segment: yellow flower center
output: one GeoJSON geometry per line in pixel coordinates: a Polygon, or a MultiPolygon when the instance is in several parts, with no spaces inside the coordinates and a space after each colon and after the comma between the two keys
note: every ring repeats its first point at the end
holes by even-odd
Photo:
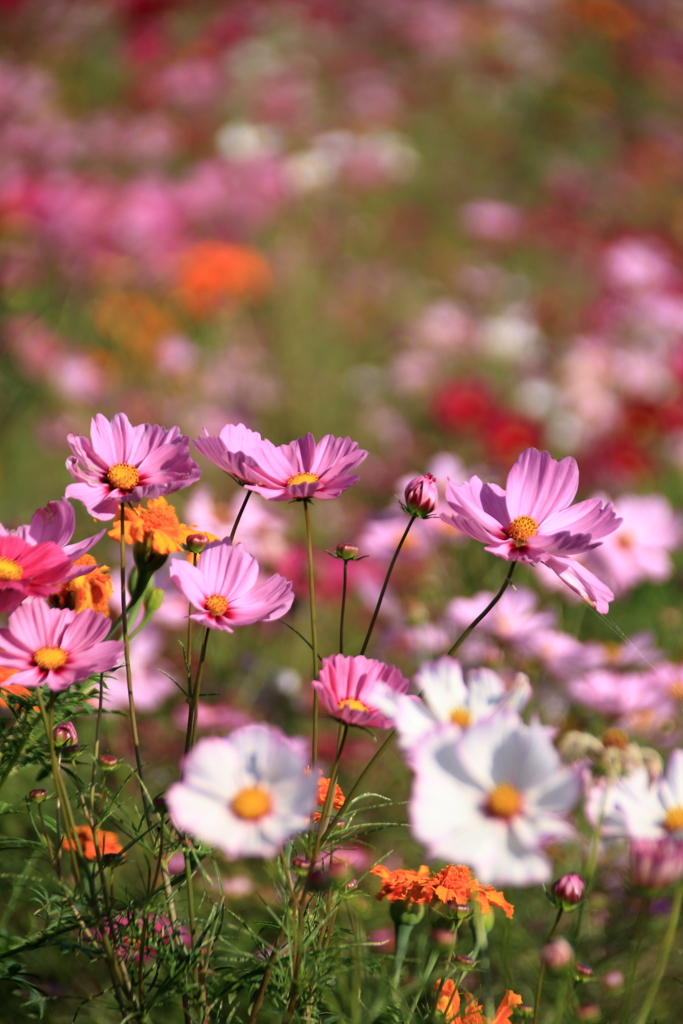
{"type": "Polygon", "coordinates": [[[341,710],[345,709],[369,712],[372,709],[356,698],[345,698],[338,703],[338,709],[341,710]]]}
{"type": "Polygon", "coordinates": [[[312,483],[316,482],[320,479],[318,475],[310,472],[304,472],[295,475],[288,479],[287,484],[291,486],[294,486],[306,483],[312,483]]]}
{"type": "Polygon", "coordinates": [[[487,811],[493,816],[503,818],[512,818],[520,811],[522,804],[522,795],[516,787],[509,783],[501,783],[493,789],[489,795],[487,803],[487,811]]]}
{"type": "Polygon", "coordinates": [[[228,601],[223,595],[214,594],[207,598],[205,604],[205,608],[211,616],[218,617],[224,615],[228,608],[228,601]]]}
{"type": "Polygon", "coordinates": [[[33,660],[35,665],[45,671],[54,671],[64,666],[68,659],[68,652],[60,647],[54,647],[46,646],[40,648],[34,653],[33,660]]]}
{"type": "Polygon", "coordinates": [[[138,470],[135,466],[125,463],[117,463],[110,467],[106,475],[108,481],[112,487],[124,491],[131,492],[138,485],[140,478],[138,470]]]}
{"type": "Polygon", "coordinates": [[[466,729],[471,723],[471,714],[465,707],[457,707],[452,710],[450,714],[450,719],[451,723],[458,725],[466,729]]]}
{"type": "Polygon", "coordinates": [[[510,538],[515,542],[516,546],[524,546],[527,540],[537,534],[538,530],[538,524],[531,516],[522,515],[514,519],[510,524],[507,531],[510,538]]]}
{"type": "Polygon", "coordinates": [[[671,807],[667,812],[663,824],[664,828],[671,832],[683,829],[683,807],[679,806],[671,807]]]}
{"type": "Polygon", "coordinates": [[[8,581],[21,579],[23,576],[23,567],[17,562],[11,559],[4,557],[0,557],[0,580],[8,581]]]}
{"type": "Polygon", "coordinates": [[[258,786],[242,789],[230,803],[230,808],[236,816],[245,820],[258,820],[270,812],[272,808],[272,798],[265,790],[258,786]]]}

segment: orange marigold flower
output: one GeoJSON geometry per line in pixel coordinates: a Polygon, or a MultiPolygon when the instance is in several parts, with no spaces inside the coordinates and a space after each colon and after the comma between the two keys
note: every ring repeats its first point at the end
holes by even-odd
{"type": "MultiPolygon", "coordinates": [[[[34,690],[17,684],[0,685],[0,716],[4,715],[7,716],[11,714],[8,704],[8,697],[19,697],[21,698],[33,696],[34,690]]],[[[0,683],[5,683],[7,679],[16,674],[18,670],[4,667],[0,667],[0,683]]],[[[39,710],[36,704],[34,709],[39,710]]]]}
{"type": "Polygon", "coordinates": [[[242,301],[260,296],[268,291],[272,282],[272,274],[269,264],[262,255],[250,247],[215,241],[205,241],[193,245],[186,249],[181,259],[177,282],[177,297],[182,307],[192,315],[199,316],[207,314],[227,300],[242,301]]]}
{"type": "Polygon", "coordinates": [[[449,1024],[504,1024],[510,1019],[515,1007],[521,1004],[523,998],[511,990],[507,990],[496,1011],[493,1018],[486,1017],[482,1006],[475,997],[469,993],[465,994],[466,1004],[464,1014],[460,1015],[461,999],[453,980],[449,978],[444,981],[438,979],[435,983],[434,987],[439,994],[436,1007],[438,1013],[442,1015],[449,1024]]]}
{"type": "MultiPolygon", "coordinates": [[[[318,780],[317,793],[317,805],[323,808],[329,789],[330,779],[320,776],[318,780]]],[[[332,810],[339,811],[346,801],[340,786],[336,783],[332,806],[332,810]]],[[[320,821],[322,815],[318,812],[314,812],[314,822],[320,821]]]]}
{"type": "Polygon", "coordinates": [[[448,865],[430,878],[429,885],[434,897],[444,903],[453,902],[459,904],[465,904],[476,898],[483,913],[489,913],[491,905],[497,906],[503,910],[509,919],[514,915],[514,906],[507,901],[502,892],[497,891],[492,885],[480,883],[468,867],[461,865],[448,865]]]}
{"type": "MultiPolygon", "coordinates": [[[[55,597],[57,606],[63,608],[67,608],[80,612],[87,609],[91,609],[107,617],[110,615],[109,602],[113,592],[113,582],[109,574],[109,566],[101,566],[64,584],[55,597]]],[[[96,559],[90,554],[84,554],[74,562],[75,565],[92,566],[97,565],[96,559]]]]}
{"type": "Polygon", "coordinates": [[[401,869],[391,871],[383,865],[377,865],[371,869],[371,873],[377,875],[382,881],[382,888],[376,895],[376,899],[381,900],[386,896],[390,902],[401,901],[407,901],[415,903],[425,903],[431,901],[432,895],[426,887],[428,885],[430,873],[429,868],[425,865],[420,866],[419,870],[401,869]]]}
{"type": "MultiPolygon", "coordinates": [[[[150,498],[146,509],[141,506],[125,508],[124,537],[125,543],[149,543],[154,552],[162,556],[181,551],[188,535],[197,531],[196,525],[189,526],[179,522],[175,508],[167,502],[166,497],[150,498]]],[[[114,540],[120,540],[120,519],[107,534],[114,540]]]]}
{"type": "MultiPolygon", "coordinates": [[[[123,848],[116,833],[99,829],[97,833],[97,845],[103,856],[108,856],[120,854],[123,848]]],[[[88,826],[76,826],[76,833],[83,854],[87,860],[96,860],[97,852],[92,829],[88,826]]],[[[73,846],[69,840],[65,838],[62,845],[65,850],[71,850],[73,846]]]]}

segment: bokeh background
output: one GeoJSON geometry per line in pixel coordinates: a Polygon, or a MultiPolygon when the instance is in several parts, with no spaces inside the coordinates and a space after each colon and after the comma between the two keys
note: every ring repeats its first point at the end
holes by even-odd
{"type": "MultiPolygon", "coordinates": [[[[647,559],[621,586],[608,621],[566,599],[526,570],[519,582],[542,596],[555,632],[551,653],[514,649],[515,620],[472,651],[469,658],[532,668],[543,713],[557,724],[626,724],[652,742],[674,743],[677,724],[643,707],[598,700],[569,711],[566,686],[586,668],[677,664],[683,655],[677,557],[681,531],[674,511],[683,493],[683,18],[674,0],[230,0],[0,0],[0,521],[14,527],[65,490],[66,433],[87,433],[91,414],[125,411],[133,422],[177,424],[192,437],[241,421],[281,444],[306,432],[348,434],[370,451],[357,488],[314,509],[323,650],[335,650],[341,565],[323,552],[340,541],[356,541],[368,559],[351,566],[350,650],[358,642],[404,520],[396,501],[403,478],[431,468],[441,482],[475,472],[500,481],[521,449],[533,445],[579,459],[583,496],[657,494],[655,505],[635,505],[621,547],[660,543],[659,570],[647,559]],[[561,634],[582,640],[583,661],[561,634]]],[[[448,600],[499,586],[502,565],[446,527],[418,522],[381,618],[373,652],[413,672],[421,659],[447,650],[465,608],[443,615],[448,600]]],[[[223,731],[256,717],[302,729],[308,700],[308,651],[275,624],[214,644],[203,730],[223,731]]],[[[170,592],[153,629],[138,642],[136,669],[153,784],[161,791],[176,774],[185,709],[168,677],[181,663],[176,639],[186,612],[170,592]]],[[[303,519],[298,509],[252,500],[241,537],[266,568],[294,579],[300,597],[292,622],[307,629],[303,519]]],[[[224,535],[242,498],[233,483],[202,460],[202,485],[177,499],[184,521],[224,535]]],[[[254,889],[251,869],[225,869],[237,902],[254,889]]],[[[353,768],[373,751],[372,739],[359,735],[351,745],[353,768]]],[[[111,746],[125,753],[126,734],[111,718],[111,746]]],[[[396,757],[384,781],[407,778],[396,757]]],[[[368,928],[380,911],[368,900],[368,928]]],[[[414,861],[420,852],[393,837],[414,861]]],[[[114,547],[97,550],[116,566],[114,547]]],[[[674,677],[667,700],[683,693],[674,677]]],[[[95,529],[80,512],[82,532],[95,529]]]]}

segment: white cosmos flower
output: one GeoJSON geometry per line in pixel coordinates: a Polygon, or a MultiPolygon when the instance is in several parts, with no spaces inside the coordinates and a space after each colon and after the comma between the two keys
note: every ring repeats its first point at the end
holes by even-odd
{"type": "Polygon", "coordinates": [[[467,672],[466,681],[460,663],[454,658],[444,656],[436,660],[424,663],[414,679],[421,692],[421,697],[397,694],[386,686],[378,685],[373,692],[373,700],[386,716],[392,719],[399,736],[399,744],[403,749],[410,750],[427,735],[440,726],[447,726],[459,732],[504,708],[519,711],[527,704],[533,692],[527,676],[521,672],[516,675],[512,688],[507,689],[504,680],[493,670],[486,668],[471,669],[467,672]]]}
{"type": "Polygon", "coordinates": [[[658,839],[669,837],[683,841],[683,750],[677,748],[670,755],[665,773],[654,782],[645,767],[639,768],[616,781],[603,796],[601,791],[595,786],[586,807],[588,819],[595,822],[604,803],[602,833],[605,838],[658,839]]]}
{"type": "Polygon", "coordinates": [[[172,821],[178,829],[220,849],[227,858],[275,856],[284,842],[294,834],[308,827],[317,792],[317,779],[314,773],[306,773],[307,755],[304,739],[290,738],[273,726],[249,725],[235,731],[227,738],[213,737],[200,740],[184,759],[182,781],[173,784],[165,795],[172,821]]]}
{"type": "Polygon", "coordinates": [[[577,802],[581,788],[578,773],[563,766],[545,727],[539,724],[525,725],[513,711],[504,710],[472,726],[457,738],[451,733],[437,732],[427,738],[412,752],[415,772],[410,808],[413,836],[426,845],[430,856],[470,866],[479,878],[491,884],[526,886],[550,880],[552,865],[543,848],[547,843],[575,837],[574,829],[563,817],[577,802]]]}

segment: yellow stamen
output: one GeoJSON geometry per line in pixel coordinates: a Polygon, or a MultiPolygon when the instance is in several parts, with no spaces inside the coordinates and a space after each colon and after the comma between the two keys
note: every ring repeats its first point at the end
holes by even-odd
{"type": "Polygon", "coordinates": [[[312,483],[316,482],[320,479],[318,475],[310,472],[304,472],[297,474],[288,479],[287,484],[290,486],[294,486],[306,483],[312,483]]]}
{"type": "Polygon", "coordinates": [[[60,647],[45,646],[40,648],[34,653],[33,660],[35,665],[45,671],[54,671],[64,666],[68,659],[68,652],[60,647]]]}
{"type": "Polygon", "coordinates": [[[8,581],[22,579],[24,570],[22,566],[17,562],[11,559],[4,557],[0,557],[0,580],[8,581]]]}
{"type": "Polygon", "coordinates": [[[489,795],[487,803],[487,811],[493,816],[503,818],[512,818],[520,811],[522,804],[522,796],[518,789],[508,782],[500,784],[493,789],[489,795]]]}
{"type": "Polygon", "coordinates": [[[452,710],[450,714],[450,719],[451,723],[458,725],[466,729],[471,723],[471,714],[465,707],[457,707],[452,710]]]}
{"type": "Polygon", "coordinates": [[[207,598],[205,604],[205,608],[211,616],[218,617],[224,615],[228,608],[228,602],[226,598],[221,595],[215,594],[207,598]]]}
{"type": "Polygon", "coordinates": [[[510,524],[507,531],[509,537],[514,541],[517,546],[524,546],[527,540],[537,534],[538,530],[538,524],[531,516],[522,515],[514,519],[510,524]]]}
{"type": "Polygon", "coordinates": [[[664,828],[670,831],[675,831],[683,829],[683,807],[679,806],[671,807],[667,812],[663,824],[664,828]]]}
{"type": "Polygon", "coordinates": [[[371,708],[366,705],[356,698],[346,698],[338,703],[338,709],[343,710],[347,708],[351,710],[370,712],[371,708]]]}
{"type": "Polygon", "coordinates": [[[117,463],[110,467],[106,475],[108,481],[112,487],[125,492],[132,492],[138,484],[140,479],[139,471],[135,466],[125,463],[117,463]]]}
{"type": "Polygon", "coordinates": [[[627,733],[623,730],[618,728],[613,727],[606,730],[602,737],[602,742],[605,747],[615,747],[622,750],[626,750],[629,745],[629,738],[627,733]]]}
{"type": "Polygon", "coordinates": [[[245,820],[258,820],[270,812],[272,808],[272,798],[265,790],[258,786],[252,786],[240,791],[230,804],[230,808],[236,816],[245,820]]]}

